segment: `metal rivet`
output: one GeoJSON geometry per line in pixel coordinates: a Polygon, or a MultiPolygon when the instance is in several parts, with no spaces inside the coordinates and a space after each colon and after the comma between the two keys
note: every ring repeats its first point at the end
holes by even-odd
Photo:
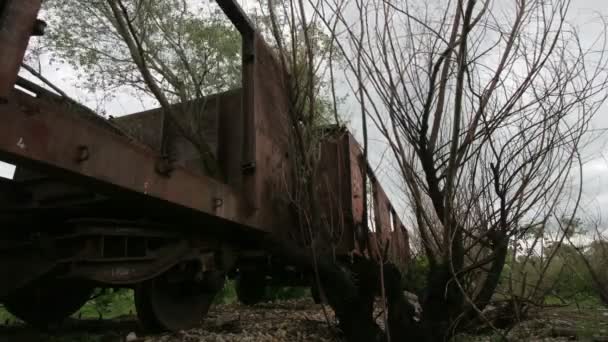
{"type": "Polygon", "coordinates": [[[155,171],[160,175],[164,177],[170,177],[171,173],[174,169],[174,167],[170,159],[166,156],[162,156],[156,161],[155,166],[155,171]]]}
{"type": "Polygon", "coordinates": [[[242,173],[245,175],[250,175],[254,173],[256,168],[256,163],[254,162],[247,162],[249,163],[244,163],[242,166],[242,173]]]}

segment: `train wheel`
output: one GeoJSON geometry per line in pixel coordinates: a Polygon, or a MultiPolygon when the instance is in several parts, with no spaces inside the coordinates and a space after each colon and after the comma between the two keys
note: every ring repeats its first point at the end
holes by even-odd
{"type": "Polygon", "coordinates": [[[236,281],[235,288],[238,300],[243,304],[248,305],[253,305],[259,303],[264,299],[266,287],[266,284],[264,275],[257,272],[242,272],[237,276],[236,281]]]}
{"type": "Polygon", "coordinates": [[[47,280],[41,281],[37,281],[22,288],[10,295],[4,302],[5,308],[12,314],[27,323],[33,326],[44,329],[57,325],[81,308],[90,298],[94,288],[88,284],[78,281],[56,280],[47,280]]]}
{"type": "Polygon", "coordinates": [[[164,277],[159,277],[140,284],[135,291],[135,302],[138,318],[144,329],[151,332],[172,331],[186,330],[200,326],[212,303],[214,297],[217,291],[203,290],[199,284],[192,282],[184,282],[174,283],[170,282],[164,277]]]}

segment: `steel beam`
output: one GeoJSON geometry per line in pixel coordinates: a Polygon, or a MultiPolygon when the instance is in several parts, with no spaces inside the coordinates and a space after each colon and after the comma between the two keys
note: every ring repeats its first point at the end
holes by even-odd
{"type": "Polygon", "coordinates": [[[0,49],[0,101],[5,101],[13,89],[30,37],[34,32],[37,14],[40,8],[41,0],[3,0],[0,6],[0,41],[2,45],[0,49]]]}
{"type": "Polygon", "coordinates": [[[219,6],[241,34],[244,39],[249,38],[254,34],[255,28],[253,24],[238,3],[234,0],[216,0],[219,6]]]}

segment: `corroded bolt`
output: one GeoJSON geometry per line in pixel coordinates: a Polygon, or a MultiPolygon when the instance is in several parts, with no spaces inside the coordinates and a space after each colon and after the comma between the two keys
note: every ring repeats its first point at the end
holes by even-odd
{"type": "Polygon", "coordinates": [[[85,145],[79,145],[77,148],[77,149],[75,160],[79,163],[88,160],[90,156],[90,153],[88,147],[85,145]]]}
{"type": "Polygon", "coordinates": [[[170,177],[171,172],[175,169],[170,159],[166,156],[162,156],[156,161],[155,166],[155,171],[159,174],[164,177],[170,177]]]}

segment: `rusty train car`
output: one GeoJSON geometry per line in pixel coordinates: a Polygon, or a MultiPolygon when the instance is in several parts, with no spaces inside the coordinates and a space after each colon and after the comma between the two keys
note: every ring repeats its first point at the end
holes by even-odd
{"type": "MultiPolygon", "coordinates": [[[[169,174],[159,172],[158,165],[162,112],[158,109],[129,115],[109,121],[75,107],[65,99],[17,76],[30,36],[43,34],[44,24],[36,18],[41,5],[41,0],[7,0],[0,7],[0,159],[17,166],[13,179],[0,179],[0,300],[8,311],[30,324],[44,326],[58,322],[74,313],[89,299],[95,287],[133,287],[138,318],[146,328],[154,330],[180,330],[199,324],[227,276],[236,277],[239,300],[249,304],[257,302],[267,284],[310,285],[310,276],[277,258],[261,242],[269,235],[279,240],[293,239],[298,228],[297,220],[284,196],[291,188],[288,146],[288,101],[285,78],[273,53],[234,0],[218,0],[219,5],[242,35],[242,83],[241,88],[210,96],[204,100],[205,137],[222,171],[220,177],[209,177],[202,171],[191,143],[178,137],[175,143],[179,158],[169,174]]],[[[343,255],[362,250],[360,235],[365,234],[397,264],[405,264],[409,254],[408,234],[382,188],[362,158],[361,147],[345,129],[332,129],[321,144],[321,166],[316,170],[323,186],[318,193],[324,217],[339,226],[335,254],[343,255]],[[374,232],[363,231],[363,173],[369,175],[373,209],[374,232]]],[[[372,248],[366,252],[369,257],[380,257],[381,251],[372,248]]]]}

